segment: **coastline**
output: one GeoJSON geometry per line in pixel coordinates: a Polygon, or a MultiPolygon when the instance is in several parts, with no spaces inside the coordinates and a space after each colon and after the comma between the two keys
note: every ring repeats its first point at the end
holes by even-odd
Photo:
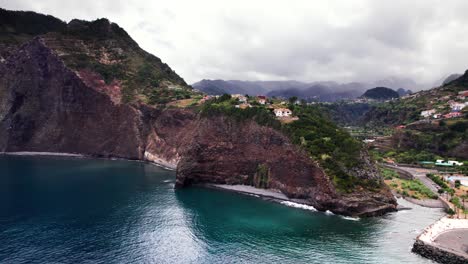
{"type": "Polygon", "coordinates": [[[24,151],[20,151],[16,152],[0,152],[0,154],[5,155],[25,156],[54,156],[73,157],[86,157],[86,156],[82,154],[70,153],[50,152],[42,152],[24,151]]]}
{"type": "Polygon", "coordinates": [[[301,199],[293,199],[289,198],[285,195],[279,191],[270,189],[259,189],[252,186],[244,185],[237,185],[215,184],[208,184],[198,184],[197,186],[231,192],[237,193],[243,195],[253,196],[264,200],[273,202],[281,204],[285,206],[306,210],[314,212],[318,212],[323,213],[327,215],[336,215],[342,218],[347,220],[358,221],[360,218],[341,215],[332,213],[332,212],[327,210],[326,212],[319,211],[307,202],[307,200],[301,199]]]}
{"type": "Polygon", "coordinates": [[[83,154],[75,153],[50,152],[45,152],[23,151],[19,151],[15,152],[0,152],[0,155],[23,156],[43,156],[58,157],[81,158],[101,159],[110,160],[121,160],[139,162],[143,162],[160,167],[166,170],[175,171],[176,167],[172,166],[166,162],[159,162],[152,160],[129,159],[117,157],[103,157],[83,154]]]}

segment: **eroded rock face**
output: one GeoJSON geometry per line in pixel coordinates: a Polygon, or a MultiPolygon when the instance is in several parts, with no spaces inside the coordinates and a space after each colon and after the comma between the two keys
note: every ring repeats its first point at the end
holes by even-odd
{"type": "Polygon", "coordinates": [[[123,157],[133,159],[141,159],[144,143],[141,139],[141,123],[139,110],[127,105],[116,105],[104,94],[85,85],[76,74],[64,66],[63,62],[48,48],[44,44],[40,38],[36,38],[22,47],[18,52],[8,58],[6,62],[0,70],[0,103],[1,107],[0,118],[0,151],[17,151],[21,150],[82,153],[93,155],[123,157]]]}
{"type": "MultiPolygon", "coordinates": [[[[337,193],[333,185],[323,171],[307,154],[291,143],[287,137],[272,128],[261,126],[252,121],[236,122],[222,116],[206,118],[189,109],[159,109],[143,104],[124,104],[118,100],[118,86],[106,86],[92,73],[78,73],[67,68],[57,53],[40,38],[36,38],[23,46],[0,65],[0,151],[39,151],[77,153],[95,156],[147,160],[177,169],[177,187],[200,183],[251,184],[279,190],[291,198],[303,199],[318,209],[348,215],[376,215],[395,210],[396,203],[389,190],[383,187],[375,191],[363,190],[348,194],[337,193]]],[[[359,177],[373,179],[379,176],[370,162],[368,169],[350,170],[359,177]]]]}
{"type": "MultiPolygon", "coordinates": [[[[356,216],[373,216],[396,210],[396,201],[388,188],[384,187],[376,191],[362,190],[347,194],[338,193],[321,168],[304,152],[290,142],[288,138],[272,128],[260,126],[253,121],[243,122],[237,122],[221,117],[201,119],[192,141],[184,152],[177,168],[177,178],[176,187],[182,187],[199,183],[235,184],[256,185],[255,179],[259,166],[265,166],[268,170],[268,187],[279,190],[290,198],[303,199],[321,211],[330,210],[335,213],[356,216]]],[[[375,165],[368,163],[367,175],[363,169],[352,172],[369,180],[377,177],[375,165]]]]}

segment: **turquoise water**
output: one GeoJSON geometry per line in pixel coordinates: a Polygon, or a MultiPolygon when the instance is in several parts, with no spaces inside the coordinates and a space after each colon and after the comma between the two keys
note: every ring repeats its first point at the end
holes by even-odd
{"type": "Polygon", "coordinates": [[[175,173],[142,162],[77,159],[52,157],[28,157],[0,156],[0,262],[5,263],[200,263],[431,263],[409,251],[413,240],[422,229],[443,215],[440,210],[424,208],[404,203],[414,209],[391,214],[384,217],[355,221],[336,216],[288,207],[256,198],[229,192],[199,188],[173,190],[175,173]]]}

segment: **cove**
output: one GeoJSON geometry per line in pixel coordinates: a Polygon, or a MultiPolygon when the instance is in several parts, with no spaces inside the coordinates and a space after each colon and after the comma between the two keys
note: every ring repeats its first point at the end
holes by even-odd
{"type": "Polygon", "coordinates": [[[415,237],[425,228],[443,215],[442,210],[419,207],[399,199],[399,203],[412,209],[389,214],[381,217],[351,221],[338,216],[294,208],[235,193],[197,187],[174,190],[175,173],[144,162],[80,159],[61,157],[0,156],[0,263],[44,263],[48,262],[69,263],[85,262],[120,263],[136,262],[141,263],[432,263],[410,252],[415,237]]]}

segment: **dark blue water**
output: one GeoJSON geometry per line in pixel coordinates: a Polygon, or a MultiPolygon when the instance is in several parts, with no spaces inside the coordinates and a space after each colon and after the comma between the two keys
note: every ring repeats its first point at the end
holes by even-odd
{"type": "Polygon", "coordinates": [[[384,217],[354,221],[305,210],[292,208],[251,197],[233,193],[199,188],[192,188],[174,191],[173,187],[175,174],[152,165],[137,162],[60,158],[0,156],[0,262],[5,263],[341,263],[430,263],[410,251],[413,240],[422,229],[443,215],[439,210],[410,205],[414,209],[388,215],[384,217]]]}

